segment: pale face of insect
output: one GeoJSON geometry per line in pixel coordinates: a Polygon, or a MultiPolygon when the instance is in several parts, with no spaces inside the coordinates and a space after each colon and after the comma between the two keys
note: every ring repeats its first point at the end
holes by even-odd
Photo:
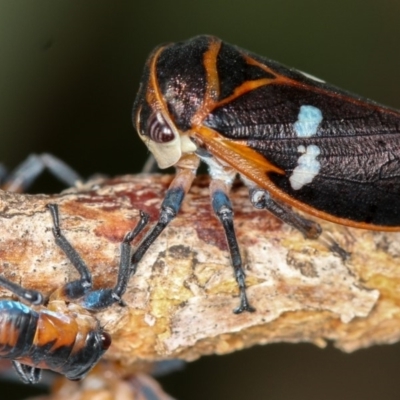
{"type": "Polygon", "coordinates": [[[192,153],[196,150],[196,146],[187,135],[181,133],[177,128],[167,113],[163,113],[162,111],[154,111],[148,119],[147,121],[141,121],[141,110],[138,111],[136,118],[136,126],[140,137],[146,145],[157,161],[159,168],[164,169],[174,165],[178,162],[183,154],[192,153]],[[144,131],[139,127],[145,127],[144,131]]]}
{"type": "MultiPolygon", "coordinates": [[[[141,85],[134,104],[133,111],[134,123],[141,139],[142,139],[154,156],[160,168],[167,168],[176,164],[186,154],[195,152],[197,147],[190,137],[193,124],[192,117],[203,101],[205,84],[204,77],[199,81],[192,67],[193,62],[188,55],[186,45],[182,44],[183,48],[176,49],[173,45],[161,46],[153,51],[146,64],[141,85]]],[[[203,52],[199,51],[195,64],[202,69],[203,52]]],[[[208,47],[208,38],[204,43],[204,48],[208,47]]]]}

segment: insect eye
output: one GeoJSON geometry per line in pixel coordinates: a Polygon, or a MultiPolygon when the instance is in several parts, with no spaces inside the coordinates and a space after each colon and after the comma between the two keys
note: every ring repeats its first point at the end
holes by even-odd
{"type": "Polygon", "coordinates": [[[102,348],[103,350],[107,350],[110,346],[112,341],[111,337],[108,333],[104,332],[102,332],[101,338],[101,342],[102,348]]]}
{"type": "Polygon", "coordinates": [[[149,119],[147,127],[147,135],[152,140],[158,143],[164,143],[172,141],[175,137],[174,133],[168,124],[164,119],[161,114],[155,112],[149,119]]]}

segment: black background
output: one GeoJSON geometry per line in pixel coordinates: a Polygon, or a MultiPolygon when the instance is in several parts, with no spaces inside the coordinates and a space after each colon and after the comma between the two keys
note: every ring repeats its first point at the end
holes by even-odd
{"type": "MultiPolygon", "coordinates": [[[[83,0],[0,0],[0,159],[12,169],[30,153],[51,152],[67,162],[85,176],[100,172],[112,175],[138,172],[147,157],[147,152],[131,125],[131,107],[139,84],[141,71],[148,53],[159,43],[180,40],[204,33],[216,35],[229,42],[310,73],[346,89],[400,109],[400,27],[399,23],[400,3],[393,0],[341,0],[334,1],[254,0],[230,2],[226,0],[180,1],[153,0],[139,1],[83,0]]],[[[164,379],[163,384],[169,393],[180,400],[212,399],[327,399],[398,399],[400,390],[399,375],[400,345],[377,347],[347,355],[332,348],[321,350],[311,345],[276,344],[252,349],[224,357],[207,357],[164,379]]],[[[24,398],[10,393],[7,398],[24,398]]]]}

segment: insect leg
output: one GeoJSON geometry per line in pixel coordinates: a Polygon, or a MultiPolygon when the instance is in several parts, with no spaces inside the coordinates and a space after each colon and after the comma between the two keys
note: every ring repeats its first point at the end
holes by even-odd
{"type": "Polygon", "coordinates": [[[307,219],[294,212],[293,210],[279,203],[272,199],[267,191],[257,188],[250,189],[250,200],[253,206],[259,209],[266,209],[278,218],[301,232],[307,239],[315,239],[319,237],[322,231],[322,230],[319,224],[313,221],[307,219]]]}
{"type": "Polygon", "coordinates": [[[118,278],[117,284],[113,290],[113,294],[120,299],[125,292],[129,281],[130,275],[130,268],[131,264],[130,260],[131,256],[131,248],[130,244],[135,237],[140,233],[147,224],[149,219],[149,215],[141,211],[140,214],[141,219],[136,227],[131,231],[126,234],[121,245],[120,262],[118,278]]]}
{"type": "Polygon", "coordinates": [[[59,221],[58,205],[54,204],[47,204],[54,222],[53,232],[56,243],[63,251],[82,277],[65,285],[55,295],[70,299],[83,298],[80,302],[86,309],[93,310],[97,310],[105,308],[117,302],[122,303],[121,298],[125,291],[129,280],[130,270],[130,243],[142,230],[148,222],[148,215],[142,212],[140,221],[136,227],[126,235],[121,245],[120,269],[116,286],[112,289],[102,289],[91,292],[92,284],[92,279],[91,274],[85,263],[77,252],[61,232],[59,221]]]}
{"type": "Polygon", "coordinates": [[[2,189],[14,192],[24,192],[46,168],[57,178],[68,186],[73,186],[77,181],[82,180],[78,173],[75,171],[65,163],[51,154],[44,153],[40,155],[32,154],[22,163],[4,180],[3,178],[2,189]]]}
{"type": "Polygon", "coordinates": [[[85,263],[77,252],[72,246],[62,233],[60,228],[58,206],[55,204],[48,204],[47,206],[51,213],[53,220],[53,229],[52,229],[56,244],[58,245],[80,274],[80,279],[67,283],[61,290],[61,296],[71,299],[75,299],[81,297],[89,291],[91,290],[92,284],[92,277],[90,272],[85,263]]]}
{"type": "MultiPolygon", "coordinates": [[[[254,188],[250,190],[250,199],[253,206],[259,209],[266,209],[278,218],[298,230],[308,239],[316,239],[320,237],[322,230],[319,224],[314,221],[306,219],[289,208],[273,200],[270,196],[268,192],[262,189],[254,188]]],[[[344,261],[349,257],[349,253],[343,249],[330,237],[321,237],[321,242],[330,250],[337,255],[344,261]]]]}
{"type": "Polygon", "coordinates": [[[27,302],[34,305],[39,305],[43,303],[43,297],[41,293],[35,290],[26,289],[17,284],[12,282],[1,276],[0,277],[0,285],[16,295],[27,302]]]}
{"type": "Polygon", "coordinates": [[[110,289],[102,289],[91,291],[85,294],[80,302],[82,306],[89,310],[101,310],[110,306],[115,303],[118,303],[123,306],[122,297],[125,292],[128,285],[130,274],[130,265],[131,248],[130,244],[135,237],[143,230],[149,220],[149,215],[141,211],[140,214],[140,220],[134,229],[126,234],[121,244],[121,249],[119,266],[118,279],[114,288],[110,289]]]}
{"type": "Polygon", "coordinates": [[[41,161],[39,156],[35,154],[32,154],[25,160],[8,176],[3,179],[2,185],[2,189],[13,192],[24,192],[43,171],[45,168],[44,164],[41,161]]]}
{"type": "Polygon", "coordinates": [[[140,214],[140,221],[134,229],[126,234],[121,244],[120,255],[120,263],[117,283],[113,289],[102,289],[90,292],[85,295],[81,301],[82,306],[90,310],[98,310],[106,308],[115,303],[123,305],[122,297],[126,290],[129,281],[130,273],[130,262],[131,248],[130,243],[143,229],[146,225],[149,218],[148,214],[141,211],[140,214]]]}
{"type": "Polygon", "coordinates": [[[53,175],[66,185],[69,186],[74,186],[77,181],[83,181],[84,179],[74,170],[70,166],[60,159],[48,153],[44,153],[40,155],[40,157],[43,163],[53,175]]]}
{"type": "Polygon", "coordinates": [[[14,368],[18,375],[24,383],[29,384],[35,384],[39,382],[41,378],[41,369],[26,365],[13,360],[12,363],[14,368]]]}
{"type": "Polygon", "coordinates": [[[245,311],[252,312],[256,310],[249,304],[246,293],[245,274],[243,268],[242,261],[233,223],[233,212],[231,202],[227,194],[229,190],[228,186],[222,181],[217,179],[210,182],[210,190],[213,210],[220,221],[225,231],[233,268],[234,268],[235,277],[240,291],[240,306],[234,310],[234,313],[238,314],[245,311]]]}
{"type": "Polygon", "coordinates": [[[190,188],[195,177],[195,174],[199,163],[198,158],[188,158],[177,168],[177,173],[165,195],[162,205],[158,222],[142,241],[132,256],[131,259],[130,275],[135,274],[138,264],[148,249],[166,227],[176,216],[180,208],[185,195],[190,188]]]}

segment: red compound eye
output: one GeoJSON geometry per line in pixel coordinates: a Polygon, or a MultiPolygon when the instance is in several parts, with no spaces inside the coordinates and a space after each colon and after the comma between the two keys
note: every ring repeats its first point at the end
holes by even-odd
{"type": "Polygon", "coordinates": [[[164,143],[172,141],[175,137],[174,133],[168,124],[160,113],[155,113],[148,119],[147,130],[147,135],[154,141],[158,143],[164,143]]]}
{"type": "Polygon", "coordinates": [[[110,346],[112,342],[111,336],[106,332],[103,332],[102,335],[101,339],[102,341],[102,347],[104,351],[108,349],[110,346]]]}

